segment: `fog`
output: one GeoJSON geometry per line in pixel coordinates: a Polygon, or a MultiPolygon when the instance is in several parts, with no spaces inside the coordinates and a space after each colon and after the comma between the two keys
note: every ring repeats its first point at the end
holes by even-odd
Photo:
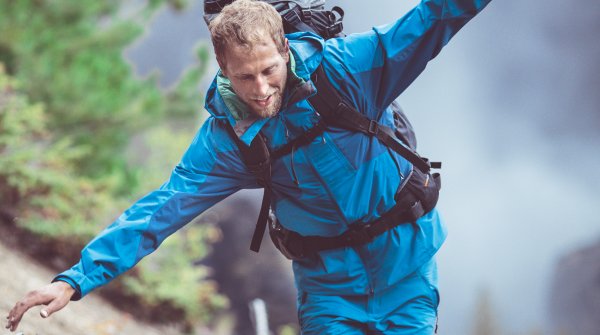
{"type": "MultiPolygon", "coordinates": [[[[462,30],[399,99],[416,129],[421,153],[443,162],[443,187],[439,206],[449,228],[449,238],[439,254],[441,302],[440,311],[440,335],[463,335],[471,332],[477,297],[482,290],[488,290],[497,321],[509,334],[522,334],[535,329],[547,331],[549,287],[555,264],[559,257],[580,247],[600,241],[600,219],[595,215],[600,203],[600,179],[596,172],[600,167],[599,145],[600,141],[600,42],[600,1],[582,0],[575,4],[556,0],[496,0],[462,30]]],[[[186,12],[180,13],[164,10],[156,16],[145,37],[126,52],[141,76],[154,69],[161,69],[161,85],[168,87],[194,59],[192,47],[198,43],[206,43],[207,32],[202,19],[202,7],[200,1],[192,3],[186,12]]],[[[345,27],[347,32],[358,32],[394,20],[409,10],[417,1],[378,0],[374,1],[328,1],[327,6],[340,5],[346,10],[345,27]]]]}

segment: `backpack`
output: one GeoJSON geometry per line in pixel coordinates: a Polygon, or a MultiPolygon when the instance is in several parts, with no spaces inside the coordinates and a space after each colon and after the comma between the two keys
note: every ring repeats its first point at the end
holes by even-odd
{"type": "MultiPolygon", "coordinates": [[[[322,121],[299,137],[273,152],[269,150],[261,133],[256,136],[249,146],[242,142],[228,123],[227,128],[239,149],[246,167],[256,176],[258,184],[265,189],[258,219],[251,243],[250,250],[259,252],[261,242],[268,223],[271,238],[279,250],[289,259],[298,259],[306,255],[302,252],[289,252],[288,242],[298,242],[289,240],[303,238],[296,233],[287,230],[279,225],[271,209],[270,173],[272,160],[288,154],[296,147],[309,144],[315,138],[324,132],[327,126],[333,126],[364,133],[368,136],[373,136],[401,155],[416,167],[411,175],[396,194],[397,200],[407,192],[415,195],[412,202],[402,206],[415,206],[415,201],[419,203],[419,210],[411,208],[410,219],[415,220],[433,208],[437,201],[439,190],[441,186],[439,174],[430,174],[430,168],[441,168],[441,162],[430,162],[416,153],[416,137],[412,126],[396,101],[391,104],[394,120],[394,130],[369,119],[346,103],[328,80],[320,65],[312,76],[312,80],[317,89],[317,94],[308,99],[314,108],[322,117],[322,121]]],[[[324,8],[325,0],[261,0],[274,6],[282,17],[285,33],[308,31],[315,33],[326,39],[344,36],[342,21],[344,13],[340,7],[333,7],[330,11],[324,8]]],[[[204,0],[205,20],[207,24],[220,12],[222,8],[236,0],[204,0]]]]}
{"type": "MultiPolygon", "coordinates": [[[[317,34],[326,39],[339,36],[343,36],[343,28],[342,21],[344,14],[343,10],[339,7],[334,7],[330,10],[325,10],[325,0],[260,0],[270,4],[280,13],[284,26],[285,33],[290,33],[300,31],[309,31],[317,34]]],[[[223,7],[233,2],[235,0],[204,0],[204,19],[207,24],[221,11],[223,7]]]]}

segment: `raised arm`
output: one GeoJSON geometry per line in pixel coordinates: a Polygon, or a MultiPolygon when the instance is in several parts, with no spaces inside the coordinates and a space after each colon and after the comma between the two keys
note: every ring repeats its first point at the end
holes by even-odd
{"type": "Polygon", "coordinates": [[[358,107],[372,118],[376,118],[381,110],[391,104],[416,78],[424,69],[429,61],[435,57],[454,35],[492,0],[424,0],[403,17],[393,23],[378,27],[364,33],[350,35],[346,38],[329,40],[326,45],[325,64],[333,83],[343,83],[342,87],[337,87],[354,101],[358,107]]]}

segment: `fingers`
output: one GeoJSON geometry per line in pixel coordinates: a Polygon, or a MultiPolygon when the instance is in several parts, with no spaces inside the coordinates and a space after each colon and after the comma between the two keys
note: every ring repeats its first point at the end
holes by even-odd
{"type": "Polygon", "coordinates": [[[25,297],[15,304],[15,305],[11,310],[7,318],[8,322],[5,328],[15,331],[24,314],[31,308],[38,305],[48,305],[40,311],[40,315],[45,318],[51,315],[55,312],[61,309],[67,305],[75,291],[67,282],[57,281],[40,289],[29,292],[25,297]]]}
{"type": "Polygon", "coordinates": [[[6,328],[12,331],[16,330],[23,316],[31,307],[46,303],[48,302],[48,298],[43,296],[37,291],[32,291],[26,295],[23,299],[16,303],[9,313],[8,318],[7,316],[8,322],[6,328]]]}
{"type": "Polygon", "coordinates": [[[47,289],[43,287],[43,289],[32,291],[28,293],[25,297],[16,303],[14,307],[10,311],[7,318],[8,322],[6,328],[13,332],[16,330],[19,325],[24,314],[31,308],[35,306],[48,304],[52,302],[56,298],[52,294],[48,294],[47,289]]]}
{"type": "Polygon", "coordinates": [[[12,324],[10,330],[15,331],[23,316],[29,309],[35,306],[49,303],[53,298],[44,294],[39,291],[33,291],[29,293],[24,298],[15,305],[9,314],[9,316],[12,318],[8,321],[12,324]]]}

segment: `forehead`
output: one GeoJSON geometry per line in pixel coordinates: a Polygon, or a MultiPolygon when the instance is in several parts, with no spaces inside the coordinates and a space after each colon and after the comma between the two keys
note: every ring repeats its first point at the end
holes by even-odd
{"type": "Polygon", "coordinates": [[[237,44],[233,45],[228,45],[225,49],[226,66],[228,71],[234,74],[249,73],[259,72],[272,65],[278,62],[282,57],[273,40],[269,38],[267,38],[249,45],[241,45],[237,44]]]}

